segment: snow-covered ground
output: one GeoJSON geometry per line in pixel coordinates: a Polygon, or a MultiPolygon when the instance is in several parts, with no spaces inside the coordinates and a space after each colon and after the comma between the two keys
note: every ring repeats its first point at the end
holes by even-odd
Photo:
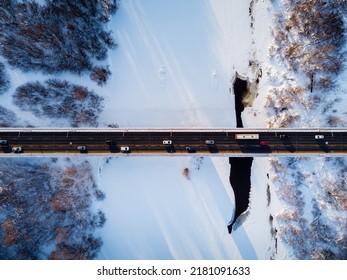
{"type": "MultiPolygon", "coordinates": [[[[175,159],[166,157],[144,158],[129,157],[131,158],[114,158],[109,160],[101,166],[99,184],[104,190],[106,197],[101,206],[107,217],[106,225],[100,230],[105,243],[99,256],[102,259],[222,259],[239,258],[239,251],[231,249],[236,246],[227,231],[226,225],[233,210],[232,193],[228,180],[222,180],[217,171],[213,161],[208,158],[194,158],[190,157],[175,159]],[[183,171],[187,166],[190,170],[189,179],[183,175],[183,171]]],[[[225,169],[224,178],[228,179],[228,173],[225,169]]]]}
{"type": "Polygon", "coordinates": [[[248,16],[248,1],[224,1],[195,0],[163,1],[149,0],[145,1],[120,1],[119,11],[109,25],[114,34],[119,46],[115,51],[111,52],[108,60],[113,76],[103,90],[106,98],[106,107],[101,117],[101,123],[117,123],[122,127],[235,127],[235,122],[233,98],[229,91],[232,77],[236,69],[242,73],[247,71],[250,48],[250,28],[248,16]]]}

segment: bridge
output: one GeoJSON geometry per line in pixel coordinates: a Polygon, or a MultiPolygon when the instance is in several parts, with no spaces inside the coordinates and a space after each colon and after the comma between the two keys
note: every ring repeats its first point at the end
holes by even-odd
{"type": "Polygon", "coordinates": [[[159,128],[154,129],[132,128],[126,129],[111,128],[0,128],[0,156],[5,157],[28,156],[60,156],[85,155],[121,156],[159,155],[180,156],[185,155],[238,157],[247,156],[347,156],[347,129],[341,128],[329,128],[309,129],[303,128],[293,129],[237,128],[233,129],[215,128],[177,128],[173,129],[159,128]]]}

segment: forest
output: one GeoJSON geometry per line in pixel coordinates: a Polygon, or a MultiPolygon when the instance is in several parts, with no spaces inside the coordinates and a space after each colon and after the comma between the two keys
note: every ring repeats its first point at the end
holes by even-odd
{"type": "Polygon", "coordinates": [[[333,81],[334,75],[340,73],[344,61],[345,53],[343,47],[346,40],[345,35],[345,29],[344,16],[347,11],[347,1],[329,1],[317,0],[299,1],[285,0],[284,5],[285,11],[277,14],[276,19],[274,36],[275,40],[271,50],[274,56],[278,55],[290,70],[296,71],[306,74],[310,81],[309,86],[311,93],[315,87],[321,88],[333,87],[333,81]]]}
{"type": "Polygon", "coordinates": [[[345,183],[346,181],[347,161],[343,158],[326,158],[317,160],[316,165],[311,167],[309,164],[310,158],[296,158],[270,159],[273,175],[271,179],[276,194],[280,199],[283,206],[283,210],[277,213],[274,220],[276,225],[276,230],[274,230],[284,243],[288,245],[294,258],[303,260],[307,259],[328,260],[347,259],[347,227],[346,229],[347,218],[346,214],[347,208],[347,191],[345,183]],[[323,164],[325,167],[325,171],[320,170],[323,164]]]}
{"type": "MultiPolygon", "coordinates": [[[[29,82],[12,89],[8,73],[9,69],[17,69],[24,73],[30,73],[34,72],[45,75],[52,75],[64,73],[87,76],[99,86],[104,86],[112,73],[107,65],[101,65],[106,60],[108,51],[117,47],[111,31],[107,31],[106,24],[116,12],[118,8],[116,0],[99,0],[95,1],[83,0],[78,1],[70,0],[47,0],[43,6],[32,0],[0,0],[0,54],[4,60],[0,60],[0,95],[10,90],[13,97],[13,103],[23,110],[32,112],[35,116],[49,118],[52,124],[56,126],[80,126],[85,127],[98,126],[97,118],[103,109],[103,98],[83,86],[76,85],[69,82],[55,79],[49,79],[44,82],[29,82]]],[[[15,113],[4,107],[0,107],[0,127],[21,126],[31,126],[30,121],[17,119],[15,113]]]]}
{"type": "Polygon", "coordinates": [[[117,46],[112,38],[111,33],[104,30],[104,24],[109,20],[110,16],[117,11],[116,0],[103,0],[95,1],[83,0],[79,1],[69,0],[52,0],[46,1],[46,5],[40,6],[36,1],[0,0],[0,52],[10,65],[26,72],[31,71],[39,71],[43,73],[49,73],[68,72],[78,74],[91,71],[95,62],[105,60],[107,56],[107,50],[117,46]]]}
{"type": "Polygon", "coordinates": [[[0,241],[0,259],[94,259],[103,242],[94,233],[96,229],[102,227],[106,220],[104,213],[100,211],[92,211],[90,207],[93,200],[101,200],[105,197],[103,192],[96,185],[91,170],[91,165],[86,161],[80,161],[67,159],[24,159],[17,158],[10,161],[0,157],[0,241]]]}
{"type": "MultiPolygon", "coordinates": [[[[117,10],[116,0],[99,0],[95,1],[83,0],[47,0],[43,6],[34,1],[0,0],[0,95],[10,94],[14,104],[22,110],[32,112],[37,118],[48,118],[52,125],[78,127],[98,126],[98,117],[103,108],[103,97],[83,86],[55,78],[48,78],[44,81],[32,81],[20,84],[16,87],[12,85],[9,73],[13,69],[26,73],[34,72],[45,75],[52,75],[64,73],[72,74],[71,77],[85,75],[100,86],[104,85],[111,74],[108,66],[101,65],[106,58],[108,50],[116,48],[111,32],[106,30],[106,24],[117,10]]],[[[91,163],[83,159],[55,158],[16,158],[10,159],[0,158],[0,259],[6,260],[13,259],[95,259],[103,243],[100,237],[96,236],[95,231],[104,225],[106,218],[102,211],[92,209],[93,202],[104,199],[105,195],[97,186],[93,176],[91,163]]],[[[0,127],[31,126],[30,120],[18,119],[14,111],[0,104],[0,127]]]]}
{"type": "Polygon", "coordinates": [[[347,1],[325,0],[285,0],[279,1],[280,7],[275,14],[272,29],[273,40],[268,50],[270,65],[266,71],[269,80],[275,85],[267,91],[265,107],[268,112],[268,127],[304,126],[329,126],[339,127],[344,125],[338,110],[332,108],[341,101],[341,95],[346,93],[337,88],[339,77],[346,65],[346,51],[345,47],[346,39],[346,25],[347,1]],[[307,118],[313,110],[321,110],[319,123],[310,122],[307,118]],[[306,120],[303,112],[307,113],[306,120]]]}
{"type": "Polygon", "coordinates": [[[74,127],[79,126],[85,127],[90,126],[98,126],[97,118],[103,107],[103,98],[84,87],[69,83],[69,82],[56,79],[49,79],[45,83],[35,82],[29,82],[17,88],[13,96],[15,105],[26,111],[30,111],[38,117],[47,117],[53,120],[64,120],[68,121],[69,125],[74,127]]]}

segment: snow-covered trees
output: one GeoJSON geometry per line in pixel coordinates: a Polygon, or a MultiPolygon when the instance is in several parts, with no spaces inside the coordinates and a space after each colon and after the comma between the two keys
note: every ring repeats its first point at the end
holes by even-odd
{"type": "Polygon", "coordinates": [[[276,176],[272,177],[274,187],[276,194],[283,204],[283,210],[274,215],[274,223],[279,239],[284,242],[292,253],[292,258],[303,259],[347,259],[347,186],[346,181],[347,161],[342,158],[328,158],[319,160],[315,159],[313,165],[310,158],[292,158],[290,159],[276,159],[271,160],[271,166],[276,176]]]}
{"type": "Polygon", "coordinates": [[[0,238],[1,242],[0,259],[91,259],[95,257],[102,244],[101,239],[94,236],[95,228],[102,227],[105,222],[105,215],[100,211],[93,213],[90,206],[93,199],[96,187],[91,171],[91,165],[87,162],[73,162],[61,159],[61,163],[54,159],[14,159],[10,161],[0,158],[0,170],[1,174],[0,181],[0,238]]]}
{"type": "Polygon", "coordinates": [[[103,98],[97,95],[93,92],[87,90],[87,88],[69,83],[69,82],[56,79],[52,79],[47,81],[43,84],[39,82],[31,82],[18,87],[14,95],[14,103],[22,109],[33,112],[37,117],[46,117],[58,120],[67,120],[71,126],[97,126],[97,118],[103,107],[103,98]]]}
{"type": "Polygon", "coordinates": [[[5,68],[4,64],[0,62],[0,95],[7,91],[9,87],[10,83],[8,79],[7,73],[5,72],[5,68]]]}
{"type": "Polygon", "coordinates": [[[272,30],[273,42],[269,49],[269,64],[264,72],[271,83],[271,87],[267,92],[265,108],[266,106],[268,118],[268,127],[278,127],[299,126],[303,127],[346,126],[346,121],[340,103],[346,91],[340,87],[340,75],[345,68],[346,60],[346,25],[347,1],[325,0],[280,0],[274,5],[275,13],[275,18],[272,30]],[[324,104],[328,104],[331,108],[327,110],[324,104]]]}
{"type": "Polygon", "coordinates": [[[9,64],[24,71],[41,71],[45,73],[70,72],[78,74],[92,69],[94,60],[104,60],[107,56],[108,49],[116,47],[110,32],[106,32],[103,25],[117,9],[116,0],[101,0],[95,1],[83,0],[79,1],[69,0],[50,0],[43,6],[38,5],[35,1],[2,0],[0,7],[0,52],[7,60],[9,64]]]}
{"type": "Polygon", "coordinates": [[[344,16],[347,10],[347,5],[346,1],[300,0],[295,1],[289,0],[283,0],[284,10],[277,14],[274,30],[274,43],[270,50],[273,57],[279,56],[280,60],[285,63],[288,69],[304,73],[310,79],[309,87],[312,92],[314,87],[323,88],[331,87],[333,84],[332,78],[341,71],[344,56],[344,51],[342,47],[345,42],[345,31],[344,16]]]}

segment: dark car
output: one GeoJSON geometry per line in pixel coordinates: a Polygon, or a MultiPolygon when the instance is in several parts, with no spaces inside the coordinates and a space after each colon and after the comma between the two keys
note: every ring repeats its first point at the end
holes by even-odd
{"type": "Polygon", "coordinates": [[[288,135],[282,134],[278,136],[280,137],[278,138],[283,139],[287,139],[290,137],[288,135]]]}
{"type": "Polygon", "coordinates": [[[187,146],[186,149],[188,153],[195,153],[197,151],[195,147],[187,146]]]}

